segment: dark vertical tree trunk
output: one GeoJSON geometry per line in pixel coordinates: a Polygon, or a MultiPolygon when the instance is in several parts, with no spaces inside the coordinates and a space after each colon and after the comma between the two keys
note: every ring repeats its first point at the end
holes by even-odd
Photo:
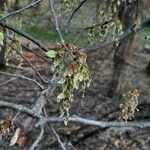
{"type": "MultiPolygon", "coordinates": [[[[4,13],[5,5],[5,3],[8,8],[8,12],[12,12],[18,9],[19,9],[19,0],[14,0],[10,2],[7,0],[0,0],[0,17],[2,13],[3,15],[4,13]]],[[[0,68],[3,68],[5,66],[6,60],[5,58],[7,57],[5,57],[6,53],[6,48],[7,50],[6,42],[4,42],[4,45],[0,46],[0,68]]],[[[0,28],[0,33],[1,31],[4,35],[4,41],[6,41],[6,31],[7,33],[6,29],[5,29],[1,27],[0,28]]]]}
{"type": "MultiPolygon", "coordinates": [[[[6,45],[4,41],[4,44],[2,45],[0,45],[0,68],[5,66],[5,57],[6,49],[6,45]]],[[[4,13],[4,6],[5,0],[1,0],[0,3],[0,17],[1,15],[2,14],[4,13]]],[[[0,27],[0,33],[1,31],[4,35],[5,37],[6,30],[4,28],[0,27]]],[[[5,40],[5,38],[3,39],[5,40]]]]}
{"type": "Polygon", "coordinates": [[[8,1],[10,0],[4,0],[7,1],[7,5],[9,13],[10,12],[12,12],[19,9],[19,3],[20,5],[19,0],[14,0],[8,1]]]}
{"type": "Polygon", "coordinates": [[[18,10],[19,8],[19,0],[15,0],[14,5],[14,10],[18,10]]]}
{"type": "MultiPolygon", "coordinates": [[[[0,46],[0,68],[5,66],[5,55],[6,49],[6,45],[5,42],[3,46],[0,46]]],[[[0,32],[3,32],[4,36],[5,34],[5,29],[0,28],[0,32]]],[[[5,41],[5,38],[4,39],[5,41]]]]}
{"type": "MultiPolygon", "coordinates": [[[[125,85],[128,85],[124,83],[128,81],[125,81],[124,78],[124,71],[125,71],[127,67],[127,63],[131,58],[133,54],[133,47],[137,36],[136,32],[134,32],[128,36],[120,41],[120,43],[115,49],[113,61],[113,72],[112,79],[108,93],[109,98],[110,97],[112,97],[115,95],[119,95],[124,91],[125,85]]],[[[133,3],[122,2],[121,6],[119,7],[119,11],[118,15],[123,25],[124,32],[126,29],[130,29],[134,26],[136,25],[137,21],[139,21],[140,18],[137,7],[138,6],[135,2],[133,3]]]]}

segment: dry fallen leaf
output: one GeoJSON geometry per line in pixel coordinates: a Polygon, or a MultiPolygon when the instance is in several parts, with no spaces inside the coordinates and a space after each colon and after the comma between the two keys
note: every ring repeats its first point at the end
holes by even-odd
{"type": "Polygon", "coordinates": [[[27,138],[25,136],[19,137],[18,141],[17,142],[17,143],[20,147],[24,147],[28,142],[27,138]]]}
{"type": "Polygon", "coordinates": [[[11,137],[10,146],[14,146],[16,144],[21,133],[21,131],[22,129],[18,127],[15,132],[12,138],[11,137]]]}

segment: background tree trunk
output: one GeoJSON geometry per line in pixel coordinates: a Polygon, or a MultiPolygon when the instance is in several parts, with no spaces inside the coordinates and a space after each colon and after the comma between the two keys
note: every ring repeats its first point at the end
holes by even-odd
{"type": "MultiPolygon", "coordinates": [[[[113,97],[115,95],[120,95],[125,89],[126,87],[124,86],[129,84],[125,84],[126,80],[124,80],[124,73],[127,68],[127,63],[131,58],[133,54],[134,50],[133,49],[137,34],[138,33],[134,32],[128,36],[120,41],[120,44],[116,47],[115,45],[115,49],[113,61],[113,71],[112,80],[110,84],[110,89],[109,87],[108,95],[109,97],[113,97]]],[[[130,4],[126,2],[122,2],[122,3],[120,6],[118,15],[123,25],[124,32],[125,31],[128,29],[134,28],[132,27],[137,25],[135,24],[140,21],[140,16],[138,12],[138,4],[132,3],[130,4]]]]}
{"type": "MultiPolygon", "coordinates": [[[[0,48],[0,68],[5,66],[5,56],[6,50],[6,46],[5,41],[2,47],[1,45],[0,48]]],[[[1,0],[0,3],[0,14],[3,14],[4,12],[4,4],[6,1],[5,0],[1,0]]],[[[0,33],[1,31],[4,35],[5,37],[6,30],[4,28],[0,27],[0,33]]],[[[5,38],[3,39],[5,40],[5,38]]]]}
{"type": "MultiPolygon", "coordinates": [[[[0,14],[4,14],[5,9],[5,5],[6,3],[7,10],[8,12],[12,12],[17,10],[18,8],[19,10],[19,0],[1,0],[0,3],[0,14]]],[[[7,47],[5,43],[7,43],[5,42],[4,43],[4,45],[2,46],[0,46],[0,68],[3,68],[5,65],[6,61],[5,57],[6,59],[5,55],[6,57],[6,51],[7,47]]],[[[6,38],[7,30],[1,27],[0,28],[0,33],[1,31],[4,35],[4,41],[5,41],[6,41],[6,38]]]]}

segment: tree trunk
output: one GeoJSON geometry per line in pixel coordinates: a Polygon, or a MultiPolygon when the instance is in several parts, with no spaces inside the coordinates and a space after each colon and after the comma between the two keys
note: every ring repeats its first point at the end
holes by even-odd
{"type": "MultiPolygon", "coordinates": [[[[5,57],[6,49],[6,45],[4,41],[3,43],[5,44],[1,45],[0,46],[0,68],[4,67],[5,65],[5,57]]],[[[5,0],[1,0],[0,3],[0,14],[2,14],[4,13],[4,6],[5,0]]],[[[0,33],[1,31],[4,35],[5,36],[6,30],[4,28],[0,27],[0,33]]],[[[5,42],[5,37],[4,39],[5,42]]],[[[1,16],[2,15],[0,15],[0,16],[1,16]]]]}
{"type": "MultiPolygon", "coordinates": [[[[108,95],[109,97],[113,97],[115,95],[120,95],[125,89],[128,81],[126,80],[124,80],[124,73],[127,68],[127,63],[131,58],[133,54],[134,50],[133,49],[137,34],[138,33],[134,32],[133,33],[120,41],[120,43],[115,49],[113,61],[113,71],[112,80],[110,84],[110,89],[109,87],[108,95]]],[[[118,15],[123,25],[124,32],[126,29],[130,29],[134,26],[135,26],[138,20],[138,22],[140,21],[140,17],[137,8],[138,8],[136,4],[134,3],[128,4],[130,3],[124,2],[123,1],[119,8],[119,13],[118,15]]]]}
{"type": "MultiPolygon", "coordinates": [[[[18,9],[19,9],[19,0],[10,0],[12,1],[8,0],[0,0],[0,15],[2,14],[3,16],[4,12],[5,6],[6,3],[7,10],[8,12],[12,12],[18,9]]],[[[6,51],[7,47],[6,44],[5,40],[6,42],[6,38],[7,30],[4,28],[0,27],[0,33],[1,31],[4,35],[4,43],[3,41],[4,45],[2,46],[0,46],[0,68],[1,68],[5,67],[6,59],[5,54],[6,56],[6,51]]]]}

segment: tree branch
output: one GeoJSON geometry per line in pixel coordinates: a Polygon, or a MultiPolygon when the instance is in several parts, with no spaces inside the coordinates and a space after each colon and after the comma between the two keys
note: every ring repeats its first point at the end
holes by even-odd
{"type": "Polygon", "coordinates": [[[95,25],[84,28],[79,32],[74,41],[75,44],[76,42],[80,36],[83,32],[94,28],[96,27],[105,25],[110,23],[111,21],[112,23],[112,20],[108,20],[108,21],[101,23],[95,24],[95,25]]]}
{"type": "MultiPolygon", "coordinates": [[[[12,78],[8,80],[3,82],[3,83],[0,84],[0,87],[4,86],[9,83],[17,79],[18,78],[13,77],[12,78]]],[[[1,73],[1,72],[0,71],[0,73],[1,73]]]]}
{"type": "MultiPolygon", "coordinates": [[[[74,116],[68,118],[68,121],[74,123],[79,123],[93,126],[97,126],[102,128],[111,127],[129,127],[146,128],[150,128],[150,121],[139,122],[135,121],[126,122],[122,121],[99,121],[83,118],[74,115],[74,116]]],[[[18,110],[38,119],[40,120],[36,123],[35,127],[37,127],[44,124],[49,122],[54,123],[63,123],[65,118],[55,117],[47,117],[43,116],[32,110],[24,106],[11,103],[0,100],[0,107],[4,107],[13,109],[18,110]]]]}
{"type": "MultiPolygon", "coordinates": [[[[140,122],[134,122],[130,121],[132,122],[116,121],[97,121],[84,118],[82,118],[78,116],[74,115],[74,116],[68,118],[68,121],[74,123],[79,123],[88,125],[97,126],[102,128],[111,127],[134,127],[143,128],[150,127],[150,121],[140,122]]],[[[42,124],[42,120],[37,123],[36,126],[40,125],[47,122],[63,122],[65,118],[61,118],[57,117],[53,118],[49,117],[47,118],[43,118],[47,120],[43,120],[43,122],[42,124]]]]}
{"type": "Polygon", "coordinates": [[[63,38],[59,27],[58,20],[54,7],[54,4],[53,0],[49,0],[49,2],[51,7],[51,11],[53,14],[55,21],[56,30],[58,33],[62,44],[65,44],[65,40],[63,38]]]}
{"type": "MultiPolygon", "coordinates": [[[[118,40],[122,40],[126,38],[132,34],[132,33],[137,32],[144,28],[145,27],[150,26],[150,19],[146,19],[148,20],[143,21],[141,24],[136,27],[135,26],[135,25],[125,31],[124,32],[124,33],[120,39],[118,40]]],[[[91,45],[87,47],[82,48],[81,51],[88,53],[90,51],[96,50],[109,45],[113,44],[115,41],[111,41],[107,43],[102,45],[103,44],[97,44],[91,45]]]]}
{"type": "Polygon", "coordinates": [[[18,77],[16,78],[24,79],[28,81],[34,82],[40,89],[44,89],[44,88],[40,83],[33,79],[26,77],[22,75],[13,74],[0,71],[0,75],[1,74],[9,76],[18,77]]]}
{"type": "Polygon", "coordinates": [[[40,141],[41,141],[44,133],[44,129],[42,125],[40,128],[41,130],[39,135],[35,141],[34,142],[29,149],[30,150],[35,150],[35,149],[40,141]]]}
{"type": "Polygon", "coordinates": [[[1,18],[0,17],[0,21],[1,21],[11,16],[18,14],[23,11],[32,7],[38,4],[44,0],[36,0],[38,1],[33,1],[29,4],[18,10],[14,12],[9,13],[4,16],[1,18]]]}
{"type": "Polygon", "coordinates": [[[82,6],[87,0],[83,0],[83,2],[82,0],[76,9],[75,7],[75,9],[69,18],[67,22],[66,29],[66,31],[67,33],[70,26],[70,24],[73,18],[76,13],[82,6]]]}
{"type": "MultiPolygon", "coordinates": [[[[21,43],[21,46],[25,49],[33,53],[37,56],[45,61],[45,62],[50,63],[50,62],[41,55],[35,51],[26,46],[21,43]]],[[[15,39],[11,38],[13,37],[7,36],[8,39],[14,42],[15,42],[15,39]]]]}
{"type": "MultiPolygon", "coordinates": [[[[53,127],[53,126],[48,123],[47,124],[49,128],[50,131],[51,129],[54,134],[62,150],[66,150],[64,143],[62,142],[58,134],[53,127]]],[[[45,116],[47,117],[47,113],[45,107],[43,110],[45,116]]]]}
{"type": "Polygon", "coordinates": [[[52,126],[51,125],[51,129],[57,139],[58,142],[62,150],[67,150],[65,147],[64,143],[62,142],[59,136],[52,126]]]}
{"type": "Polygon", "coordinates": [[[38,113],[33,111],[27,107],[25,106],[12,103],[11,103],[4,101],[0,100],[0,107],[4,107],[9,108],[20,111],[32,116],[33,117],[38,118],[42,118],[42,116],[38,114],[38,113]]]}
{"type": "Polygon", "coordinates": [[[43,83],[47,83],[47,82],[41,75],[37,70],[30,62],[31,61],[29,61],[17,50],[12,46],[9,44],[10,47],[15,50],[17,54],[21,56],[28,64],[34,71],[43,83]]]}
{"type": "Polygon", "coordinates": [[[42,43],[38,41],[31,36],[23,32],[16,29],[15,29],[9,25],[5,23],[2,21],[0,21],[0,26],[4,27],[2,28],[7,28],[7,29],[12,31],[22,36],[31,41],[43,50],[43,51],[47,52],[48,50],[42,45],[44,44],[40,44],[42,43]]]}

